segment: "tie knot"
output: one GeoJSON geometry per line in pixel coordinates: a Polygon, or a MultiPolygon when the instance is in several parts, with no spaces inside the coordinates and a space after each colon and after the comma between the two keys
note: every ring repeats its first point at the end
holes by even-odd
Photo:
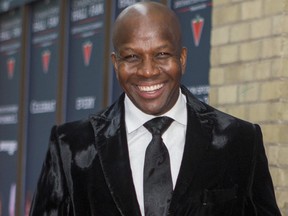
{"type": "Polygon", "coordinates": [[[152,135],[161,135],[166,131],[173,121],[174,120],[166,116],[162,117],[157,117],[152,119],[148,121],[144,124],[144,127],[147,128],[152,135]]]}

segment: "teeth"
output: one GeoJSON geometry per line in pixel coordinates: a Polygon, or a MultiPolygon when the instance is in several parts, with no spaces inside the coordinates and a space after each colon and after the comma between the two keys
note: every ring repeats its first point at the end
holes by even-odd
{"type": "Polygon", "coordinates": [[[163,84],[156,84],[158,85],[148,86],[138,86],[141,92],[142,91],[149,92],[157,90],[163,87],[163,84]]]}

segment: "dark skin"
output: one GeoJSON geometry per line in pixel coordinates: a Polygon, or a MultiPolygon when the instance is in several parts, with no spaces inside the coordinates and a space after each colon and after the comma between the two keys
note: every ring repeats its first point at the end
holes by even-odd
{"type": "Polygon", "coordinates": [[[150,2],[142,2],[128,7],[116,20],[113,33],[113,43],[115,51],[111,55],[112,61],[120,84],[129,98],[139,109],[145,113],[153,115],[160,115],[165,113],[173,107],[178,98],[181,78],[185,70],[187,53],[186,48],[182,47],[181,42],[181,35],[179,23],[174,13],[168,8],[161,4],[150,2]]]}

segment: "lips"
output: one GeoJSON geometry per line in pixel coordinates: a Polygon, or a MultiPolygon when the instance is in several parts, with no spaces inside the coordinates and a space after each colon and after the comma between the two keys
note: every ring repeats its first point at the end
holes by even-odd
{"type": "Polygon", "coordinates": [[[139,90],[142,92],[153,92],[160,89],[164,86],[163,82],[162,84],[158,84],[149,86],[138,86],[139,90]]]}

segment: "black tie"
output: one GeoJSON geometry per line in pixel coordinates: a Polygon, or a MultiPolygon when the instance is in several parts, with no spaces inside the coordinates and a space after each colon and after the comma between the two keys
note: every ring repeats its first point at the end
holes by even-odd
{"type": "Polygon", "coordinates": [[[166,117],[157,117],[145,123],[144,125],[149,131],[152,135],[152,139],[148,146],[146,150],[145,158],[144,171],[144,200],[145,216],[162,216],[167,215],[169,206],[171,199],[173,190],[172,175],[171,177],[169,152],[162,140],[162,135],[172,123],[173,119],[166,117]]]}

